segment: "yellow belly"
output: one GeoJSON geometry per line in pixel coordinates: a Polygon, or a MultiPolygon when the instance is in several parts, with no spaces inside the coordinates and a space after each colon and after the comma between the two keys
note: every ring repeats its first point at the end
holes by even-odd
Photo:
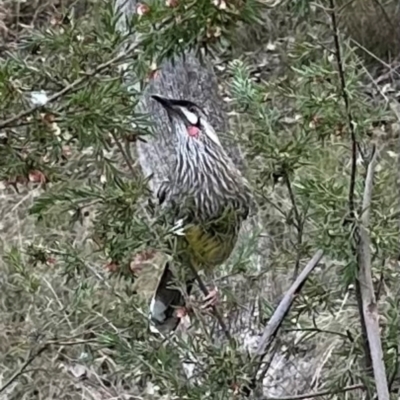
{"type": "Polygon", "coordinates": [[[233,232],[227,233],[217,233],[206,230],[200,226],[190,226],[185,231],[185,237],[189,254],[192,264],[198,269],[205,268],[207,271],[222,263],[228,258],[234,247],[236,240],[236,236],[233,232]]]}

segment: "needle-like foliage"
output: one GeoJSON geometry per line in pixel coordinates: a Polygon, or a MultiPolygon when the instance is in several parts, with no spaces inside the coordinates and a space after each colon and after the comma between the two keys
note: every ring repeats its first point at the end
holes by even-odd
{"type": "MultiPolygon", "coordinates": [[[[119,30],[119,12],[110,1],[47,1],[34,11],[26,4],[0,6],[0,35],[6,25],[8,30],[0,49],[0,315],[0,397],[7,399],[96,399],[125,398],[177,399],[218,399],[241,398],[249,387],[274,398],[325,393],[326,398],[347,399],[374,398],[375,386],[360,309],[359,287],[362,204],[369,163],[378,150],[370,209],[371,271],[387,378],[390,393],[395,399],[399,390],[399,287],[398,248],[399,238],[398,169],[398,122],[390,109],[389,90],[367,69],[353,41],[332,26],[331,13],[325,2],[234,0],[172,0],[137,3],[135,15],[126,22],[126,31],[119,30]],[[155,77],[164,61],[189,52],[211,58],[220,79],[220,90],[229,107],[231,131],[245,153],[248,177],[255,192],[268,243],[259,265],[253,260],[260,240],[258,231],[249,234],[230,260],[214,275],[222,298],[221,313],[234,339],[227,341],[219,332],[215,319],[204,314],[194,299],[190,329],[164,339],[149,332],[148,301],[137,290],[138,275],[151,263],[151,255],[165,251],[179,229],[170,226],[152,196],[135,151],[135,142],[150,140],[156,133],[149,115],[136,111],[145,85],[155,77]],[[324,258],[298,293],[261,367],[251,355],[279,300],[318,248],[323,250],[324,258]],[[271,31],[258,43],[248,33],[251,49],[239,40],[244,30],[263,32],[265,22],[271,31]],[[134,82],[127,88],[127,75],[134,82]]],[[[339,18],[347,9],[335,7],[339,18]]],[[[154,287],[155,276],[147,277],[154,287]]]]}

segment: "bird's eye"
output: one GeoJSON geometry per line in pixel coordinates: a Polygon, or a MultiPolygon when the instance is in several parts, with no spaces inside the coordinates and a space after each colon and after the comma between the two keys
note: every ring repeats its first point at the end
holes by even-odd
{"type": "Polygon", "coordinates": [[[190,106],[190,108],[188,110],[195,115],[196,115],[197,119],[197,123],[193,125],[200,127],[200,117],[197,112],[197,110],[194,106],[190,106]]]}
{"type": "Polygon", "coordinates": [[[188,109],[188,111],[194,114],[197,118],[197,123],[194,124],[195,126],[200,127],[201,123],[200,125],[200,117],[197,112],[197,110],[194,106],[190,106],[188,109]]]}
{"type": "Polygon", "coordinates": [[[200,120],[196,110],[194,107],[182,108],[182,112],[184,115],[189,124],[193,126],[199,126],[200,124],[200,120]]]}

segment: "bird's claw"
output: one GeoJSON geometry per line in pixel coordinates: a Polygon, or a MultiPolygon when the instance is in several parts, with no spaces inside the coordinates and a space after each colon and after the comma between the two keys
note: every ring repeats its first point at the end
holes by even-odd
{"type": "Polygon", "coordinates": [[[184,317],[188,316],[188,315],[190,311],[187,307],[178,307],[175,312],[175,316],[180,319],[184,318],[184,317]]]}
{"type": "Polygon", "coordinates": [[[202,304],[201,309],[206,310],[213,308],[219,303],[219,292],[217,288],[215,287],[214,289],[210,290],[207,296],[205,297],[203,305],[202,304]]]}
{"type": "Polygon", "coordinates": [[[193,305],[189,297],[186,301],[186,305],[182,306],[176,308],[174,313],[175,317],[182,319],[182,318],[189,317],[192,315],[193,315],[193,305]]]}

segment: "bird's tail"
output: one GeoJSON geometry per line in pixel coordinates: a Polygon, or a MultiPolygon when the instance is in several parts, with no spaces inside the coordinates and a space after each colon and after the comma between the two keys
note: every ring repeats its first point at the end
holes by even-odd
{"type": "MultiPolygon", "coordinates": [[[[179,289],[174,288],[174,277],[168,261],[166,264],[158,285],[150,304],[150,319],[158,330],[163,333],[168,333],[174,331],[179,324],[181,317],[177,311],[180,308],[185,307],[185,298],[179,289]]],[[[193,281],[186,282],[186,291],[189,296],[193,286],[193,281]]]]}

